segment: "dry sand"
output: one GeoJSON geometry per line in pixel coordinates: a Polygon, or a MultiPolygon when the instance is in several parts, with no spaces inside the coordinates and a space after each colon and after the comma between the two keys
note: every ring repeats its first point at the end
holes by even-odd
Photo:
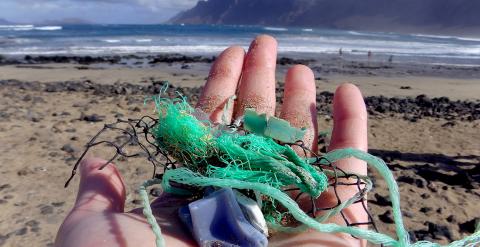
{"type": "MultiPolygon", "coordinates": [[[[77,176],[67,190],[63,188],[72,166],[83,150],[83,145],[106,123],[115,121],[115,117],[137,117],[152,113],[152,108],[143,104],[143,96],[116,96],[94,95],[90,92],[43,92],[0,86],[0,207],[0,246],[52,246],[57,229],[73,204],[79,180],[77,176]],[[105,116],[104,121],[94,123],[80,120],[82,114],[94,114],[105,116]]],[[[423,118],[414,123],[397,116],[376,115],[369,118],[369,147],[374,152],[391,157],[389,162],[399,183],[407,229],[421,234],[425,230],[425,236],[446,244],[450,233],[452,240],[464,236],[469,226],[460,224],[480,216],[479,204],[480,192],[478,167],[480,162],[480,120],[470,121],[458,121],[452,126],[443,119],[423,118]],[[466,188],[465,184],[454,179],[466,172],[477,179],[471,188],[466,188]]],[[[97,83],[131,82],[140,83],[151,78],[170,81],[174,85],[199,86],[207,75],[206,65],[194,65],[194,69],[183,70],[177,65],[143,69],[77,69],[77,65],[58,65],[45,65],[50,69],[20,68],[13,66],[0,66],[0,80],[10,79],[45,82],[75,80],[90,80],[97,83]]],[[[337,84],[344,81],[354,81],[366,95],[413,96],[423,93],[434,96],[445,96],[455,99],[479,99],[480,81],[473,79],[452,79],[417,77],[367,77],[337,76],[318,80],[318,89],[333,91],[337,84]],[[401,90],[400,86],[411,86],[411,90],[401,90]]],[[[139,197],[135,190],[141,182],[151,176],[151,170],[145,159],[130,159],[116,161],[124,177],[128,188],[127,209],[138,207],[139,197]]],[[[369,195],[369,204],[381,230],[393,233],[393,224],[389,223],[388,207],[384,200],[387,194],[386,185],[373,173],[375,180],[375,191],[369,195]]],[[[331,129],[332,122],[328,116],[319,116],[320,129],[331,129]]],[[[93,151],[92,155],[107,157],[105,149],[100,148],[93,151]]]]}

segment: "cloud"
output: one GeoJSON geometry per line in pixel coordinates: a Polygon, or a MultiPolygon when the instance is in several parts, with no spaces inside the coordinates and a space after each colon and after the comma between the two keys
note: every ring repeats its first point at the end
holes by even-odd
{"type": "Polygon", "coordinates": [[[126,4],[136,6],[144,7],[149,9],[153,11],[158,11],[163,9],[172,10],[176,10],[178,11],[193,7],[197,2],[199,0],[1,0],[8,2],[15,2],[18,4],[28,5],[38,7],[52,8],[52,6],[64,6],[67,4],[73,4],[77,5],[85,3],[89,3],[110,4],[119,4],[123,5],[126,4]]]}
{"type": "Polygon", "coordinates": [[[53,2],[61,3],[74,2],[82,3],[83,2],[99,3],[116,4],[127,4],[141,6],[145,7],[151,10],[155,10],[156,11],[162,9],[177,9],[181,10],[192,7],[196,4],[198,0],[42,0],[44,1],[36,0],[16,0],[19,2],[23,2],[39,4],[44,4],[46,5],[53,2]]]}
{"type": "Polygon", "coordinates": [[[183,10],[193,7],[199,0],[0,0],[0,17],[19,22],[40,22],[47,19],[74,18],[80,18],[99,23],[158,23],[166,20],[183,10]]]}
{"type": "Polygon", "coordinates": [[[157,11],[161,9],[183,10],[191,7],[195,5],[197,1],[198,0],[174,0],[170,1],[160,0],[131,0],[142,6],[144,6],[152,10],[153,11],[157,11]]]}

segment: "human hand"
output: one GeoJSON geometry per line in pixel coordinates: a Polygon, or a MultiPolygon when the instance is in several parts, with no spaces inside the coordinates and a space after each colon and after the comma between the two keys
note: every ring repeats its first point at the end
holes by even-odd
{"type": "MultiPolygon", "coordinates": [[[[257,112],[264,113],[271,116],[275,115],[276,101],[275,87],[276,83],[275,75],[277,52],[277,43],[275,39],[269,36],[261,35],[253,41],[246,56],[242,47],[231,47],[223,52],[217,59],[211,70],[210,75],[199,101],[198,107],[211,116],[211,121],[220,122],[225,104],[230,96],[237,94],[234,110],[227,113],[229,120],[241,116],[246,108],[255,108],[257,112]]],[[[312,151],[317,152],[317,139],[318,133],[316,103],[316,86],[313,72],[307,67],[302,65],[296,65],[289,69],[285,78],[284,97],[279,116],[288,121],[295,127],[307,127],[307,131],[303,141],[312,151]]],[[[367,115],[363,98],[358,88],[351,84],[345,84],[338,87],[335,93],[333,106],[334,126],[329,150],[351,147],[367,151],[367,115]]],[[[273,246],[304,246],[308,245],[323,246],[365,246],[366,242],[352,237],[346,234],[326,234],[311,230],[301,234],[279,234],[272,236],[269,240],[269,244],[273,246]]],[[[368,216],[360,203],[356,203],[346,208],[342,211],[350,223],[368,222],[368,216]]],[[[363,175],[367,174],[366,164],[362,161],[355,159],[346,159],[336,163],[337,167],[345,171],[363,175]]],[[[337,200],[331,188],[316,200],[317,208],[324,208],[336,205],[337,200]]],[[[337,192],[342,201],[352,197],[358,190],[352,186],[338,186],[337,192]]],[[[329,219],[328,223],[345,224],[343,218],[337,215],[329,219]]]]}
{"type": "MultiPolygon", "coordinates": [[[[82,162],[80,187],[74,207],[61,226],[54,246],[154,246],[155,240],[152,230],[139,209],[124,214],[125,190],[121,176],[115,166],[109,165],[101,171],[97,170],[105,161],[98,159],[88,159],[82,162]]],[[[275,114],[276,101],[275,88],[275,73],[277,50],[277,44],[274,38],[262,34],[252,42],[247,55],[241,47],[231,47],[222,52],[213,65],[203,92],[197,106],[210,115],[211,121],[220,122],[225,104],[232,95],[238,95],[235,107],[225,114],[229,121],[242,114],[245,108],[255,108],[257,112],[265,113],[271,116],[275,114]]],[[[317,137],[316,88],[313,72],[307,67],[298,65],[292,67],[288,72],[285,79],[285,92],[280,117],[287,120],[294,126],[308,128],[303,142],[314,151],[317,151],[317,137]]],[[[350,84],[345,84],[337,88],[334,99],[334,127],[330,146],[330,150],[347,147],[352,147],[367,150],[367,115],[362,95],[356,87],[350,84]]],[[[327,234],[310,230],[299,234],[276,234],[269,239],[269,244],[273,246],[364,246],[366,242],[354,238],[346,234],[327,234]]],[[[162,230],[167,246],[191,246],[196,244],[176,217],[178,205],[162,203],[161,197],[152,203],[152,208],[162,230]]],[[[367,221],[368,217],[360,204],[354,204],[342,210],[350,223],[367,221]]],[[[349,172],[366,175],[366,163],[353,159],[346,159],[336,163],[337,167],[349,172]]],[[[325,207],[335,205],[337,199],[330,189],[316,201],[317,207],[325,207]]],[[[358,191],[348,186],[336,189],[342,200],[349,198],[358,191]]],[[[340,216],[335,216],[329,219],[329,223],[345,224],[340,216]]]]}

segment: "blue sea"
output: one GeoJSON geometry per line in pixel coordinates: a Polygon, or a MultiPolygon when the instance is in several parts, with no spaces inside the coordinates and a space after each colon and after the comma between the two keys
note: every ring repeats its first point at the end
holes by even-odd
{"type": "Polygon", "coordinates": [[[380,32],[365,32],[345,30],[334,30],[310,28],[287,28],[259,26],[227,25],[168,25],[75,25],[53,26],[17,25],[0,25],[0,54],[13,56],[34,55],[95,55],[176,53],[206,55],[214,55],[231,45],[240,45],[247,48],[252,38],[259,34],[271,34],[279,40],[279,54],[285,56],[314,58],[324,55],[338,55],[340,48],[344,57],[361,60],[367,58],[368,50],[373,53],[372,59],[385,60],[393,56],[394,61],[418,62],[440,64],[480,65],[480,39],[450,36],[441,36],[417,34],[404,34],[380,32]]]}

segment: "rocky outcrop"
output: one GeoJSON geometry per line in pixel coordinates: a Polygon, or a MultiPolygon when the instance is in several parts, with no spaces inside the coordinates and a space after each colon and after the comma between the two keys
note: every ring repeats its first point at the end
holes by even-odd
{"type": "Polygon", "coordinates": [[[298,0],[294,1],[288,0],[209,0],[207,1],[199,1],[195,7],[180,13],[169,21],[173,23],[204,24],[240,24],[286,26],[302,26],[359,30],[434,33],[443,33],[480,35],[480,20],[477,16],[480,11],[480,1],[470,0],[393,0],[389,1],[379,0],[298,0]]]}

